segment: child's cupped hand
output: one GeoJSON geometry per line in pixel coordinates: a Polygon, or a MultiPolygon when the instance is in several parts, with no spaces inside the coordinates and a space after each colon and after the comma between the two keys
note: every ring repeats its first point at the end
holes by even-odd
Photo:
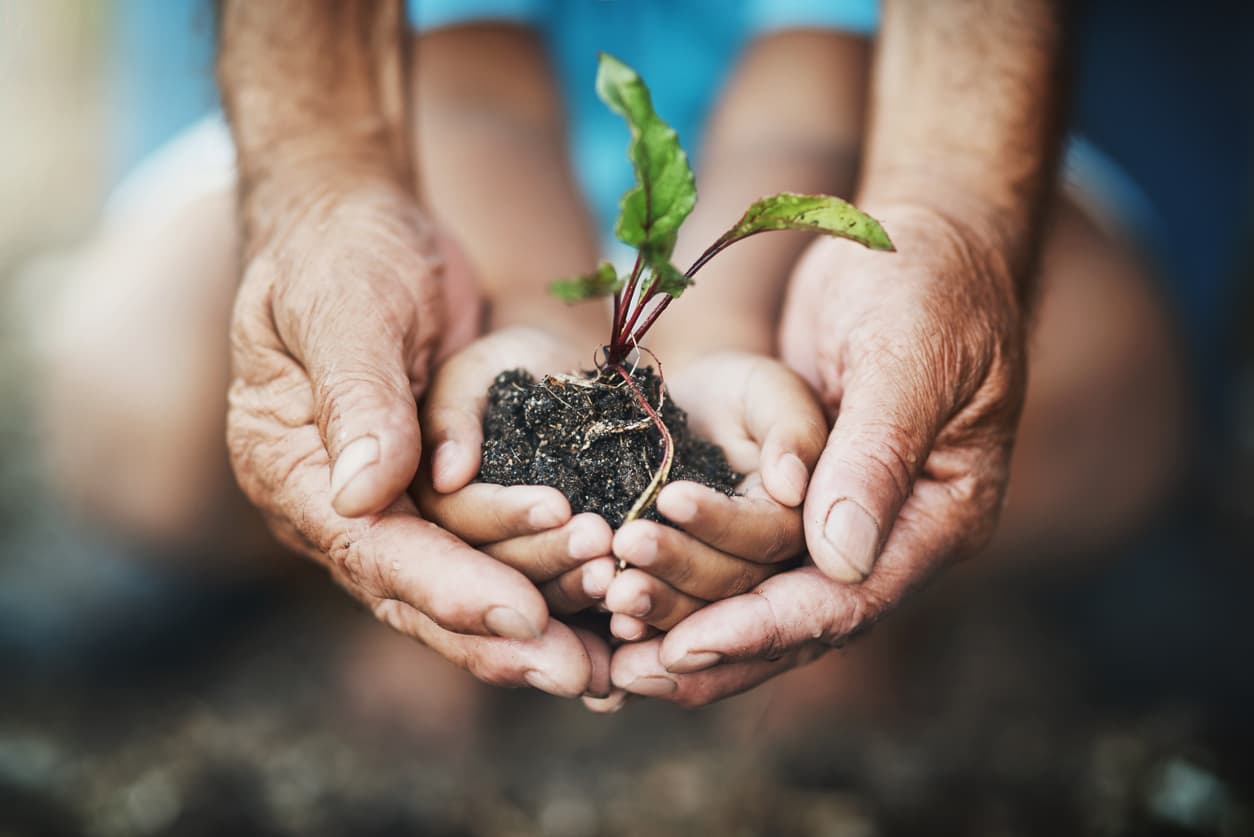
{"type": "Polygon", "coordinates": [[[501,371],[522,368],[539,378],[548,373],[573,370],[588,364],[588,346],[574,345],[538,329],[511,326],[481,338],[447,360],[436,373],[422,407],[424,464],[415,485],[418,502],[425,517],[475,548],[516,569],[537,585],[552,613],[560,615],[578,612],[594,605],[614,574],[611,553],[612,530],[602,517],[591,513],[574,515],[566,498],[555,487],[523,485],[507,486],[473,481],[480,468],[487,389],[501,371]],[[585,571],[599,579],[591,586],[597,597],[585,590],[585,571]]]}
{"type": "Polygon", "coordinates": [[[678,481],[664,487],[657,500],[657,510],[681,529],[643,520],[627,522],[613,536],[613,554],[630,566],[610,582],[603,601],[612,614],[610,631],[621,640],[644,639],[652,629],[667,630],[708,602],[747,592],[798,558],[805,550],[802,511],[809,476],[827,440],[827,425],[821,408],[807,384],[784,365],[766,356],[724,351],[695,360],[680,370],[667,373],[666,384],[676,403],[687,411],[693,431],[722,448],[732,468],[746,475],[732,498],[698,483],[678,481]]]}

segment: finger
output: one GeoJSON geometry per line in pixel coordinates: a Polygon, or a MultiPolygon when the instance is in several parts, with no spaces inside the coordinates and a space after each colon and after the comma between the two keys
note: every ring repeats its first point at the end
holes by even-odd
{"type": "Polygon", "coordinates": [[[691,672],[708,668],[720,662],[777,657],[816,641],[829,646],[839,645],[866,628],[919,587],[971,543],[972,534],[981,528],[979,513],[946,485],[925,480],[918,483],[912,501],[903,509],[874,571],[862,584],[852,585],[831,579],[816,567],[806,566],[780,574],[762,583],[750,593],[713,603],[682,622],[665,637],[660,658],[672,672],[691,672]]]}
{"type": "MultiPolygon", "coordinates": [[[[614,579],[605,597],[606,607],[616,616],[630,617],[662,630],[668,630],[683,619],[705,605],[705,601],[689,596],[651,575],[638,569],[627,569],[614,579]]],[[[615,632],[621,638],[631,640],[640,639],[639,634],[628,636],[615,632]]],[[[620,624],[635,629],[635,625],[620,620],[620,624]]],[[[612,618],[611,629],[615,625],[612,618]]]]}
{"type": "Polygon", "coordinates": [[[604,638],[584,628],[573,627],[572,630],[583,645],[590,662],[590,674],[584,696],[603,700],[610,697],[612,687],[610,680],[610,664],[611,650],[604,638]]]}
{"type": "Polygon", "coordinates": [[[482,423],[490,385],[501,370],[523,367],[535,374],[562,367],[565,351],[552,337],[539,330],[518,328],[482,339],[450,359],[438,370],[424,404],[423,417],[424,441],[432,451],[432,481],[436,491],[448,493],[465,486],[479,471],[483,438],[482,423]]]}
{"type": "Polygon", "coordinates": [[[483,342],[473,345],[448,360],[438,371],[425,400],[423,414],[423,429],[425,441],[432,452],[432,484],[437,492],[450,493],[467,485],[479,470],[483,440],[482,423],[488,388],[493,378],[505,366],[498,366],[490,350],[483,342]]]}
{"type": "MultiPolygon", "coordinates": [[[[412,300],[380,300],[368,294],[342,293],[331,299],[302,300],[297,303],[275,304],[274,317],[279,331],[303,366],[310,382],[315,422],[331,462],[330,487],[331,504],[339,515],[355,517],[380,511],[406,490],[418,469],[422,445],[414,392],[415,376],[426,361],[423,350],[412,344],[431,345],[438,336],[438,328],[428,328],[431,333],[408,339],[401,326],[391,320],[388,305],[414,304],[412,300]],[[309,310],[325,311],[325,316],[302,316],[309,310]]],[[[438,289],[433,285],[425,292],[433,309],[438,302],[438,289]]]]}
{"type": "Polygon", "coordinates": [[[345,527],[326,553],[336,575],[350,587],[381,600],[399,602],[417,609],[443,628],[467,634],[489,634],[520,640],[538,637],[548,621],[547,607],[535,586],[516,571],[471,548],[437,526],[408,513],[392,512],[376,517],[368,527],[345,527]]]}
{"type": "Polygon", "coordinates": [[[659,656],[664,637],[620,647],[611,659],[611,678],[614,686],[631,694],[664,699],[686,707],[703,706],[748,690],[771,678],[816,659],[824,650],[819,647],[809,647],[792,652],[778,659],[728,663],[693,674],[677,674],[667,670],[661,663],[659,656]]]}
{"type": "Polygon", "coordinates": [[[611,557],[603,559],[596,559],[583,565],[583,588],[586,594],[594,600],[599,601],[603,599],[617,573],[617,561],[611,557]]]}
{"type": "Polygon", "coordinates": [[[827,423],[813,392],[798,375],[780,364],[756,365],[748,384],[749,389],[744,418],[746,431],[751,438],[761,441],[760,471],[765,489],[776,502],[791,508],[800,508],[805,498],[810,475],[819,459],[827,439],[827,423]]]}
{"type": "Polygon", "coordinates": [[[610,555],[613,532],[604,519],[593,513],[584,513],[570,519],[564,526],[537,534],[514,538],[482,546],[483,550],[497,560],[520,571],[534,582],[547,582],[589,560],[610,555]]]}
{"type": "Polygon", "coordinates": [[[539,589],[551,613],[555,615],[568,615],[580,612],[594,605],[597,600],[587,595],[583,587],[583,567],[578,567],[540,585],[539,589]]]}
{"type": "Polygon", "coordinates": [[[315,549],[344,586],[363,600],[393,600],[417,609],[445,628],[463,633],[490,634],[520,639],[539,637],[549,619],[543,600],[531,582],[515,570],[470,547],[436,525],[417,517],[412,502],[405,496],[383,514],[357,518],[340,517],[332,507],[326,480],[327,458],[315,427],[308,425],[288,430],[276,430],[277,421],[267,416],[235,410],[231,419],[230,434],[234,447],[247,451],[250,497],[262,501],[266,511],[292,523],[302,539],[315,549]]]}
{"type": "Polygon", "coordinates": [[[585,696],[581,699],[585,707],[591,711],[600,714],[612,714],[621,710],[626,703],[628,696],[624,690],[612,688],[608,697],[602,699],[585,696]]]}
{"type": "Polygon", "coordinates": [[[562,615],[577,613],[593,606],[603,598],[615,571],[615,563],[612,558],[606,557],[589,562],[566,572],[552,580],[541,584],[539,589],[548,606],[550,613],[562,615]]]}
{"type": "Polygon", "coordinates": [[[529,641],[467,636],[442,629],[426,616],[411,608],[396,608],[389,615],[388,622],[396,629],[413,636],[440,654],[486,683],[507,687],[530,686],[557,696],[573,698],[585,693],[592,679],[593,663],[584,644],[571,628],[555,620],[550,622],[541,636],[529,641]]]}
{"type": "Polygon", "coordinates": [[[771,565],[754,563],[718,551],[679,530],[650,521],[630,521],[614,535],[614,554],[629,565],[643,570],[682,592],[708,601],[746,592],[771,574],[771,565]]]}
{"type": "Polygon", "coordinates": [[[647,639],[657,634],[656,630],[645,622],[637,618],[620,614],[612,614],[609,625],[611,634],[615,637],[626,642],[635,642],[647,639]]]}
{"type": "Polygon", "coordinates": [[[543,486],[504,486],[487,483],[472,483],[451,493],[441,493],[434,490],[429,481],[420,478],[417,494],[423,514],[473,546],[535,533],[561,526],[571,518],[571,509],[565,497],[555,489],[543,486]]]}
{"type": "Polygon", "coordinates": [[[805,538],[801,513],[764,496],[728,496],[705,486],[691,482],[676,482],[666,486],[659,495],[657,507],[661,514],[681,527],[687,534],[717,550],[758,563],[771,563],[796,556],[804,550],[805,538]]]}
{"type": "Polygon", "coordinates": [[[939,430],[938,399],[908,387],[908,382],[917,377],[917,370],[891,368],[874,370],[874,378],[855,379],[846,389],[837,421],[813,475],[804,508],[805,537],[812,560],[830,578],[851,583],[860,582],[870,574],[901,507],[907,500],[939,430]]]}

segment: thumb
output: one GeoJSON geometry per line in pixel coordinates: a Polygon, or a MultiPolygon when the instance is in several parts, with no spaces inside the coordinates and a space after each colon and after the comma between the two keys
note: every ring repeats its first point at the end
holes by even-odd
{"type": "Polygon", "coordinates": [[[935,441],[939,424],[935,399],[923,399],[897,382],[910,379],[881,373],[873,380],[852,381],[843,396],[838,417],[813,475],[806,500],[804,516],[807,545],[815,565],[829,578],[846,582],[860,582],[871,573],[883,545],[935,441]]]}
{"type": "Polygon", "coordinates": [[[400,333],[381,319],[377,309],[349,302],[330,316],[317,318],[301,347],[300,359],[309,373],[316,421],[331,463],[330,492],[335,511],[346,517],[357,517],[382,511],[407,489],[417,470],[421,452],[421,437],[408,356],[423,356],[426,352],[407,352],[400,333]]]}
{"type": "Polygon", "coordinates": [[[805,498],[809,477],[824,448],[827,432],[826,418],[808,385],[795,373],[781,364],[771,362],[755,367],[751,375],[745,417],[746,429],[752,439],[761,440],[761,472],[764,488],[776,502],[789,507],[800,507],[805,498]]]}
{"type": "Polygon", "coordinates": [[[479,470],[483,438],[482,421],[488,386],[499,368],[486,348],[486,341],[481,341],[451,358],[438,371],[426,397],[423,415],[423,430],[427,443],[433,451],[431,465],[432,485],[438,493],[450,493],[463,487],[472,480],[479,470]]]}

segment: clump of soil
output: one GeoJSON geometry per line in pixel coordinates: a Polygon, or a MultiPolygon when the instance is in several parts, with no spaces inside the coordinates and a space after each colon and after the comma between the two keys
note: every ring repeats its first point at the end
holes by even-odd
{"type": "MultiPolygon", "coordinates": [[[[479,481],[505,485],[529,484],[555,487],[566,496],[574,513],[597,512],[614,528],[621,525],[629,509],[650,483],[664,456],[661,435],[621,378],[585,371],[582,376],[547,376],[538,382],[524,369],[499,373],[489,389],[479,481]]],[[[742,476],[731,469],[720,447],[694,435],[688,426],[686,413],[667,396],[659,411],[674,441],[675,453],[669,480],[691,480],[732,495],[742,476]]],[[[659,403],[660,380],[651,367],[635,370],[632,380],[655,409],[659,403]]],[[[645,519],[666,522],[651,505],[640,516],[645,519]]]]}

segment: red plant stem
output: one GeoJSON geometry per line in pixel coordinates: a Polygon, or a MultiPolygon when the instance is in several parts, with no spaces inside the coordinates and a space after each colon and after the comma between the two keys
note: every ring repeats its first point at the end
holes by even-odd
{"type": "MultiPolygon", "coordinates": [[[[654,324],[664,311],[674,297],[666,294],[664,297],[639,327],[635,329],[634,333],[630,335],[631,342],[638,345],[645,335],[654,324]]],[[[631,325],[635,325],[634,318],[631,325]]]]}
{"type": "Polygon", "coordinates": [[[611,345],[617,337],[617,333],[621,313],[622,301],[619,294],[613,295],[613,305],[611,339],[611,345]]]}
{"type": "Polygon", "coordinates": [[[626,316],[637,287],[639,278],[643,264],[642,255],[638,252],[630,277],[626,286],[615,299],[615,312],[612,331],[610,349],[610,362],[619,362],[625,354],[626,336],[624,327],[626,316]]]}
{"type": "MultiPolygon", "coordinates": [[[[639,303],[633,310],[632,314],[622,329],[624,348],[632,336],[632,332],[641,314],[656,294],[657,283],[656,278],[652,287],[644,294],[639,303]]],[[[639,343],[637,339],[631,342],[639,343]]]]}
{"type": "Polygon", "coordinates": [[[715,242],[701,254],[698,258],[687,270],[684,275],[690,279],[706,264],[713,258],[729,246],[734,243],[749,236],[747,235],[734,238],[721,238],[715,242]]]}
{"type": "MultiPolygon", "coordinates": [[[[636,326],[642,311],[656,294],[657,283],[655,283],[636,308],[622,329],[623,339],[637,345],[656,322],[673,298],[668,293],[638,328],[636,326]]],[[[750,236],[746,235],[730,239],[720,239],[712,245],[687,269],[684,276],[690,279],[706,264],[730,245],[750,236]]]]}

